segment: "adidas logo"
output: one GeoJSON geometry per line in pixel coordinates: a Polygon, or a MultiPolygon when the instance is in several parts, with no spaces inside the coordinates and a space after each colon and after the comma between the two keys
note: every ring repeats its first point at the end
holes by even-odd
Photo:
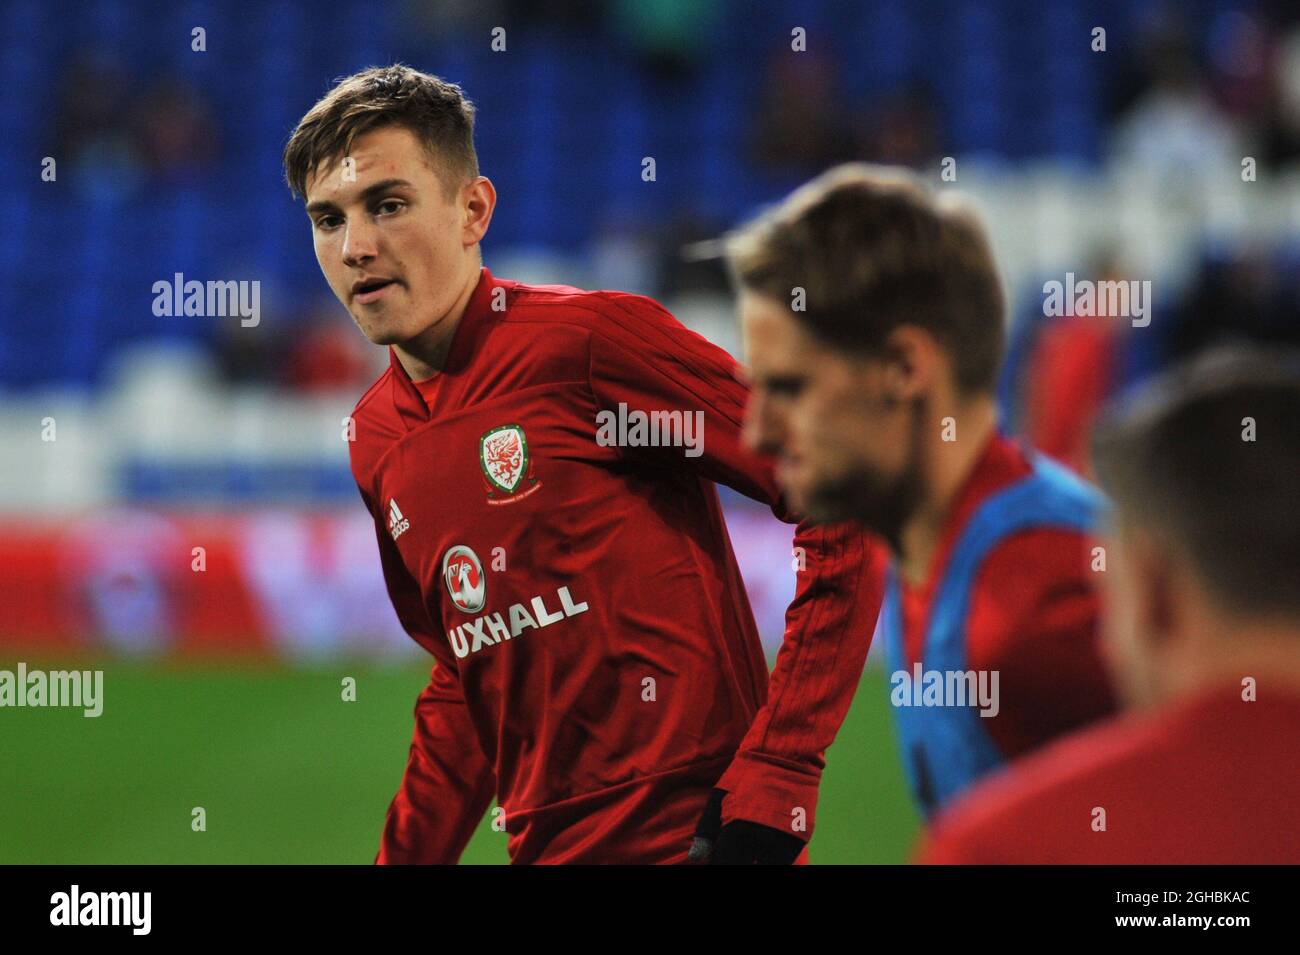
{"type": "Polygon", "coordinates": [[[390,500],[388,526],[391,536],[395,542],[410,526],[410,521],[403,516],[394,497],[390,500]]]}

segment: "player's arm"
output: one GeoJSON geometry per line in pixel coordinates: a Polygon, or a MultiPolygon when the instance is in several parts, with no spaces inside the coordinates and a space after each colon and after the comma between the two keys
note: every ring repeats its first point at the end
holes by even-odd
{"type": "Polygon", "coordinates": [[[387,812],[380,848],[375,861],[379,864],[401,864],[422,863],[453,864],[457,862],[492,799],[495,783],[493,774],[477,744],[457,680],[444,665],[435,665],[430,683],[419,695],[415,709],[415,727],[403,780],[387,812]]]}
{"type": "MultiPolygon", "coordinates": [[[[480,747],[453,664],[440,662],[434,667],[430,682],[417,698],[414,730],[406,768],[399,788],[388,809],[380,848],[375,861],[380,864],[432,863],[455,864],[489,806],[495,787],[495,775],[480,747]]],[[[434,630],[417,584],[405,568],[380,516],[375,522],[383,571],[389,595],[400,622],[411,637],[427,649],[434,647],[434,630]]]]}
{"type": "MultiPolygon", "coordinates": [[[[798,569],[796,595],[787,612],[784,638],[770,682],[768,696],[718,786],[726,795],[709,808],[719,826],[747,835],[741,854],[757,843],[771,844],[776,854],[790,853],[790,861],[811,835],[825,750],[837,734],[858,687],[883,594],[885,552],[870,536],[850,525],[814,526],[805,522],[795,532],[793,558],[798,569]],[[776,831],[781,839],[754,832],[753,825],[776,831]]],[[[695,469],[699,474],[770,505],[781,519],[791,521],[782,504],[770,462],[744,449],[741,431],[747,392],[732,356],[683,326],[655,302],[636,296],[614,296],[611,301],[617,308],[606,329],[593,337],[590,377],[599,404],[612,409],[622,400],[633,410],[703,411],[704,425],[699,457],[686,457],[680,449],[640,449],[695,469]]]]}
{"type": "Polygon", "coordinates": [[[728,794],[722,805],[721,821],[748,820],[790,832],[797,819],[807,828],[797,834],[805,841],[811,837],[824,756],[842,724],[859,685],[883,595],[884,551],[858,529],[842,525],[815,527],[801,523],[793,541],[803,569],[798,571],[796,595],[787,610],[785,632],[770,679],[767,702],[758,712],[734,760],[717,785],[728,794]]]}

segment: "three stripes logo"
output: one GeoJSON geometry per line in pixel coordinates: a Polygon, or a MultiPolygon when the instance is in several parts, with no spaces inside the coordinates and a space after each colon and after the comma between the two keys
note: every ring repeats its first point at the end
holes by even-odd
{"type": "Polygon", "coordinates": [[[404,517],[397,503],[395,498],[390,499],[388,523],[388,528],[393,540],[396,541],[410,526],[410,521],[404,517]]]}

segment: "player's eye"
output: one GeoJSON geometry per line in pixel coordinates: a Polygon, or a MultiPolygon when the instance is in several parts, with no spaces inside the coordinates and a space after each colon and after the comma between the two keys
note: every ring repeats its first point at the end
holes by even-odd
{"type": "Polygon", "coordinates": [[[338,223],[339,217],[334,215],[322,215],[315,220],[315,225],[317,229],[324,231],[329,231],[337,227],[338,223]]]}
{"type": "Polygon", "coordinates": [[[765,384],[765,389],[772,398],[796,398],[804,388],[804,379],[790,377],[788,378],[777,378],[769,379],[765,384]]]}
{"type": "Polygon", "coordinates": [[[376,212],[381,215],[392,214],[399,211],[407,204],[401,200],[393,198],[382,200],[376,207],[376,212]]]}

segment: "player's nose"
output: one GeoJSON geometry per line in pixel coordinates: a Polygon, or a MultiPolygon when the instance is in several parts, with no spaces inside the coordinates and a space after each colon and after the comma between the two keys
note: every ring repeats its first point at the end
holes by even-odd
{"type": "Polygon", "coordinates": [[[773,419],[773,408],[757,388],[750,393],[746,408],[742,430],[742,438],[747,449],[751,451],[772,453],[779,450],[780,444],[773,419]]]}
{"type": "Polygon", "coordinates": [[[376,257],[377,253],[376,235],[375,230],[363,222],[351,222],[347,225],[342,248],[342,257],[345,264],[352,267],[358,266],[376,257]]]}

